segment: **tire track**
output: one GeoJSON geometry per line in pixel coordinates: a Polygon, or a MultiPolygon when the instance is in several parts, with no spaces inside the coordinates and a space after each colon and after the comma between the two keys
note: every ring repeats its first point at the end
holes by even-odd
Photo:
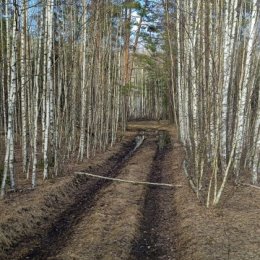
{"type": "MultiPolygon", "coordinates": [[[[64,260],[75,259],[93,259],[116,260],[127,259],[131,251],[132,243],[140,224],[141,213],[144,203],[144,199],[147,187],[142,185],[135,185],[127,183],[121,183],[115,182],[98,192],[96,202],[76,227],[71,237],[63,248],[49,259],[60,259],[64,260]]],[[[148,180],[156,150],[155,138],[153,137],[145,140],[143,145],[124,166],[120,171],[119,178],[144,181],[148,180]]]]}
{"type": "MultiPolygon", "coordinates": [[[[161,225],[164,225],[168,223],[163,223],[167,217],[167,213],[164,217],[163,211],[167,209],[161,207],[169,206],[171,202],[167,205],[163,205],[163,201],[167,200],[165,197],[172,193],[172,189],[159,187],[152,187],[150,186],[147,191],[145,198],[144,208],[142,213],[143,217],[141,222],[139,238],[133,243],[131,254],[128,260],[148,260],[169,259],[173,260],[174,256],[172,255],[168,258],[165,251],[165,247],[168,243],[168,247],[170,248],[174,246],[167,241],[168,240],[164,238],[159,234],[162,232],[161,225]]],[[[169,135],[165,132],[161,131],[159,134],[157,153],[153,163],[149,178],[149,182],[154,182],[161,183],[164,179],[163,173],[164,169],[164,161],[167,156],[170,152],[172,148],[169,135]]]]}
{"type": "MultiPolygon", "coordinates": [[[[56,220],[44,234],[37,234],[33,237],[29,238],[24,238],[22,242],[10,253],[10,259],[15,260],[15,259],[22,260],[26,259],[30,260],[46,260],[49,256],[53,255],[63,247],[67,240],[73,233],[73,229],[81,220],[84,214],[94,206],[96,195],[98,191],[110,185],[112,181],[106,180],[101,180],[89,179],[83,176],[78,177],[78,181],[82,183],[81,188],[79,190],[75,203],[67,208],[56,220]],[[26,247],[27,249],[25,254],[24,252],[26,247]]],[[[116,177],[124,166],[135,153],[136,145],[136,140],[126,144],[125,145],[120,152],[110,158],[106,165],[100,166],[94,169],[87,169],[87,171],[100,174],[111,177],[116,177]]]]}

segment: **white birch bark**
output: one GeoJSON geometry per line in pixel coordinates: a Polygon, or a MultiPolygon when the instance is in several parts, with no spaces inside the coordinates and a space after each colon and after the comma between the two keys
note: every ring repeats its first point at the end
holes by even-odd
{"type": "Polygon", "coordinates": [[[223,83],[222,92],[221,127],[221,150],[222,162],[223,170],[225,171],[227,155],[227,142],[228,138],[227,125],[228,103],[228,94],[229,86],[232,86],[232,82],[234,79],[231,74],[231,70],[232,62],[234,56],[232,55],[235,50],[235,34],[237,26],[238,19],[237,18],[237,13],[236,11],[238,7],[238,1],[236,0],[234,1],[225,1],[224,5],[225,5],[223,28],[223,46],[224,54],[223,63],[223,83]]]}
{"type": "Polygon", "coordinates": [[[180,33],[181,29],[180,15],[180,3],[181,2],[177,1],[176,11],[176,15],[177,39],[176,38],[177,44],[177,75],[178,103],[178,109],[179,129],[179,133],[181,141],[184,142],[185,140],[184,118],[184,111],[183,106],[184,106],[182,97],[183,89],[181,78],[182,79],[181,73],[182,75],[181,66],[181,42],[180,33]]]}
{"type": "Polygon", "coordinates": [[[258,180],[260,173],[260,92],[258,92],[258,107],[256,111],[256,116],[254,129],[253,134],[254,137],[253,140],[254,151],[252,157],[252,184],[256,185],[258,184],[258,180]]]}
{"type": "MultiPolygon", "coordinates": [[[[1,197],[3,197],[5,193],[6,182],[8,174],[10,175],[11,189],[15,189],[14,170],[14,116],[15,112],[16,90],[16,86],[17,60],[17,41],[16,18],[17,10],[15,10],[13,18],[12,35],[11,51],[10,68],[11,72],[10,73],[11,78],[10,79],[8,90],[8,113],[7,132],[6,149],[5,153],[4,168],[2,181],[1,188],[1,197]]],[[[7,11],[7,17],[8,15],[8,9],[7,11]]],[[[9,36],[7,33],[7,37],[9,36]]]]}
{"type": "Polygon", "coordinates": [[[87,36],[86,19],[86,5],[85,1],[82,1],[83,11],[82,18],[83,30],[82,47],[82,51],[81,56],[82,54],[82,69],[81,90],[81,125],[80,136],[79,153],[78,158],[81,162],[83,160],[85,149],[85,143],[86,123],[86,118],[87,98],[87,94],[86,73],[86,40],[87,36]]]}
{"type": "MultiPolygon", "coordinates": [[[[39,37],[37,50],[36,57],[37,57],[36,64],[36,68],[34,82],[34,89],[33,93],[34,99],[34,105],[33,110],[34,108],[34,113],[33,132],[34,130],[33,139],[33,146],[32,165],[32,188],[36,188],[36,180],[37,160],[37,150],[38,130],[38,126],[39,106],[38,102],[39,98],[39,81],[40,67],[41,45],[42,41],[41,37],[39,37]]],[[[43,23],[43,16],[41,20],[41,26],[43,23]]]]}
{"type": "Polygon", "coordinates": [[[48,34],[48,24],[47,17],[48,7],[48,3],[47,1],[45,7],[43,7],[43,13],[42,18],[43,22],[41,23],[43,28],[45,28],[42,30],[43,46],[43,52],[44,54],[42,58],[43,59],[42,74],[42,100],[41,105],[42,103],[42,109],[41,113],[42,113],[41,119],[42,123],[42,152],[44,155],[44,147],[45,139],[46,119],[46,110],[47,90],[47,85],[46,81],[47,75],[47,68],[48,50],[47,46],[48,34]]]}
{"type": "MultiPolygon", "coordinates": [[[[27,130],[27,125],[26,118],[27,120],[26,93],[27,82],[26,67],[26,25],[27,21],[26,4],[25,0],[23,1],[22,14],[21,21],[22,25],[21,32],[21,105],[22,127],[22,139],[23,161],[23,172],[24,174],[28,173],[28,151],[27,130]]],[[[26,178],[29,178],[28,174],[26,178]]]]}
{"type": "Polygon", "coordinates": [[[199,22],[201,22],[198,16],[201,3],[199,2],[201,1],[193,1],[193,4],[189,3],[189,7],[188,12],[190,13],[195,12],[195,18],[191,17],[191,15],[189,15],[189,34],[191,38],[189,40],[189,51],[191,56],[190,57],[191,74],[192,94],[192,112],[193,132],[194,137],[193,135],[195,145],[195,149],[197,149],[198,145],[198,98],[197,77],[197,70],[195,62],[196,62],[196,49],[197,41],[199,26],[200,26],[199,22]]]}
{"type": "MultiPolygon", "coordinates": [[[[4,16],[6,17],[5,22],[5,29],[6,33],[5,37],[6,43],[6,50],[4,58],[6,59],[6,77],[7,81],[9,80],[10,70],[9,64],[10,54],[10,41],[9,36],[10,38],[9,29],[10,31],[9,24],[9,13],[8,9],[9,5],[9,0],[5,0],[4,3],[4,16]]],[[[5,140],[7,140],[7,131],[8,133],[7,125],[6,108],[5,103],[6,105],[5,90],[5,83],[3,79],[3,108],[4,120],[4,124],[5,140]]],[[[6,89],[7,93],[9,87],[7,83],[6,89]]],[[[8,97],[7,100],[8,102],[8,97]]],[[[7,109],[8,111],[8,108],[7,109]]]]}
{"type": "Polygon", "coordinates": [[[239,98],[238,108],[237,121],[237,127],[235,137],[235,142],[237,143],[236,148],[237,146],[235,157],[235,168],[236,174],[238,177],[240,170],[240,163],[245,135],[247,134],[245,127],[247,122],[248,112],[246,106],[250,102],[247,98],[249,92],[248,91],[250,87],[251,81],[251,66],[253,58],[254,48],[254,43],[256,38],[257,32],[257,10],[258,12],[257,0],[252,0],[252,6],[250,22],[248,30],[248,40],[246,50],[246,57],[245,61],[244,70],[243,81],[241,81],[241,88],[239,98]]]}
{"type": "Polygon", "coordinates": [[[48,0],[47,2],[46,11],[47,31],[46,50],[47,48],[46,54],[47,52],[47,65],[46,63],[47,68],[46,93],[46,117],[45,122],[44,143],[44,168],[43,177],[44,179],[48,178],[49,163],[48,159],[49,145],[49,135],[51,115],[52,112],[51,109],[53,94],[52,95],[53,91],[52,68],[52,57],[53,25],[53,8],[54,4],[53,0],[48,0]]]}

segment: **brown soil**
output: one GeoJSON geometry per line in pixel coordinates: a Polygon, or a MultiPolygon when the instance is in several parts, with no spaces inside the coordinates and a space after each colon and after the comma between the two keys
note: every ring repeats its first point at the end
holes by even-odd
{"type": "MultiPolygon", "coordinates": [[[[97,180],[89,180],[83,176],[79,177],[74,174],[43,183],[35,190],[22,190],[22,192],[10,193],[5,200],[0,202],[0,220],[0,259],[24,259],[23,257],[31,251],[35,251],[39,246],[44,245],[46,240],[50,237],[49,234],[55,234],[56,224],[64,225],[62,220],[64,216],[68,216],[72,222],[74,214],[79,215],[78,206],[84,198],[86,190],[93,197],[95,194],[95,189],[101,188],[107,182],[101,182],[97,180]]],[[[98,155],[96,160],[89,160],[89,162],[85,162],[80,166],[87,171],[93,171],[101,175],[114,175],[124,162],[125,164],[125,159],[136,145],[132,134],[124,141],[108,151],[103,155],[98,155]]],[[[79,170],[79,166],[75,165],[73,170],[79,170]]],[[[70,225],[65,225],[67,229],[70,225]]],[[[59,236],[58,231],[55,236],[59,236]]]]}
{"type": "Polygon", "coordinates": [[[67,168],[72,174],[55,180],[43,183],[34,191],[24,190],[19,194],[9,194],[6,200],[0,202],[0,260],[33,259],[44,259],[67,260],[71,259],[90,260],[101,259],[108,260],[127,259],[131,260],[160,259],[200,260],[209,259],[260,260],[260,190],[247,186],[228,186],[221,204],[217,209],[207,209],[199,203],[191,189],[182,171],[182,164],[184,157],[184,149],[178,141],[176,130],[164,122],[132,122],[122,143],[93,159],[87,161],[80,165],[71,165],[67,168]],[[170,183],[182,186],[173,188],[165,187],[155,187],[147,185],[137,185],[90,178],[73,174],[76,170],[85,171],[101,175],[139,181],[170,183]],[[139,131],[144,131],[145,141],[137,151],[131,152],[135,145],[134,137],[139,131]]]}
{"type": "MultiPolygon", "coordinates": [[[[97,196],[97,200],[94,206],[84,217],[79,225],[75,228],[74,233],[70,241],[63,249],[58,256],[50,259],[85,259],[87,255],[87,259],[109,259],[113,260],[126,259],[131,251],[131,245],[139,228],[146,187],[142,185],[134,185],[126,183],[115,182],[101,191],[97,196]]],[[[146,181],[151,169],[153,159],[156,149],[155,141],[147,139],[138,152],[130,159],[128,163],[120,172],[118,176],[120,179],[146,181]]]]}
{"type": "MultiPolygon", "coordinates": [[[[171,202],[174,195],[174,189],[166,187],[157,187],[149,186],[146,194],[142,221],[140,226],[139,237],[134,243],[129,260],[140,259],[154,260],[158,259],[175,259],[176,248],[175,237],[173,231],[176,214],[174,204],[171,202]]],[[[169,173],[168,169],[172,162],[170,155],[172,151],[172,145],[169,136],[165,135],[162,140],[158,140],[164,142],[159,146],[157,154],[153,162],[152,169],[149,179],[150,182],[161,183],[173,183],[169,177],[169,173]]],[[[160,133],[165,134],[165,132],[160,133]]]]}

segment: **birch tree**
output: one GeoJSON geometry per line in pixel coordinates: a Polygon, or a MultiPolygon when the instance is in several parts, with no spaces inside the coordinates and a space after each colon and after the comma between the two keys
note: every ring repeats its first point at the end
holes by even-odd
{"type": "Polygon", "coordinates": [[[52,54],[53,32],[53,26],[52,28],[53,20],[53,8],[54,4],[53,0],[48,0],[46,4],[46,22],[45,27],[47,32],[46,33],[46,44],[45,48],[46,62],[44,66],[46,66],[47,75],[46,76],[46,89],[45,110],[45,114],[46,118],[44,120],[45,125],[44,136],[44,170],[43,177],[45,180],[48,176],[49,164],[48,151],[49,153],[49,141],[50,125],[53,115],[53,90],[52,67],[52,54]]]}
{"type": "MultiPolygon", "coordinates": [[[[12,26],[12,37],[10,59],[10,67],[6,69],[9,70],[10,68],[10,81],[6,81],[9,83],[7,88],[8,90],[8,113],[7,132],[6,149],[5,154],[4,165],[4,169],[1,187],[1,197],[3,197],[5,192],[6,182],[7,177],[9,173],[11,189],[15,189],[14,168],[14,119],[15,111],[16,93],[16,89],[17,57],[17,11],[18,13],[16,2],[13,2],[14,13],[13,17],[12,26]]],[[[8,7],[8,3],[6,1],[6,12],[5,14],[7,18],[9,15],[8,7]]],[[[8,32],[9,28],[6,29],[7,37],[9,37],[8,32]]],[[[9,44],[9,39],[8,42],[9,44]]]]}
{"type": "MultiPolygon", "coordinates": [[[[221,1],[208,3],[201,1],[172,1],[167,4],[173,4],[175,16],[165,19],[169,25],[169,18],[176,23],[173,32],[167,32],[165,40],[174,42],[173,34],[176,34],[176,59],[170,64],[176,68],[176,79],[178,120],[180,137],[185,146],[188,157],[185,164],[185,171],[195,192],[200,199],[205,199],[208,206],[218,204],[229,176],[232,176],[234,181],[238,182],[241,175],[246,170],[250,170],[252,174],[252,183],[256,184],[258,180],[259,164],[259,147],[258,100],[259,90],[256,86],[258,75],[259,56],[257,47],[259,15],[257,1],[253,0],[243,3],[239,1],[221,1]],[[207,186],[207,195],[204,190],[203,186],[207,186]]],[[[165,5],[165,0],[161,3],[165,5]]]]}

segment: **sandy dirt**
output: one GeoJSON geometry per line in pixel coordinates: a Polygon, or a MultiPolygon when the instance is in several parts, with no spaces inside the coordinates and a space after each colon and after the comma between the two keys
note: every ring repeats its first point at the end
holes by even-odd
{"type": "Polygon", "coordinates": [[[198,201],[182,171],[182,164],[184,157],[184,149],[178,141],[176,130],[166,122],[131,122],[123,142],[103,154],[99,154],[96,158],[86,161],[81,165],[70,164],[68,169],[72,173],[61,178],[41,184],[36,191],[24,191],[19,194],[10,194],[5,200],[0,202],[0,260],[42,259],[65,260],[71,259],[90,260],[100,259],[109,260],[124,259],[128,260],[159,259],[202,260],[229,259],[236,260],[260,260],[260,190],[247,186],[242,185],[236,186],[228,185],[221,204],[218,208],[207,209],[198,201]],[[74,174],[75,171],[84,171],[96,174],[130,180],[175,184],[177,187],[155,187],[147,185],[137,185],[90,178],[74,174]],[[132,153],[135,143],[135,138],[137,134],[145,136],[145,140],[139,149],[132,153]]]}

